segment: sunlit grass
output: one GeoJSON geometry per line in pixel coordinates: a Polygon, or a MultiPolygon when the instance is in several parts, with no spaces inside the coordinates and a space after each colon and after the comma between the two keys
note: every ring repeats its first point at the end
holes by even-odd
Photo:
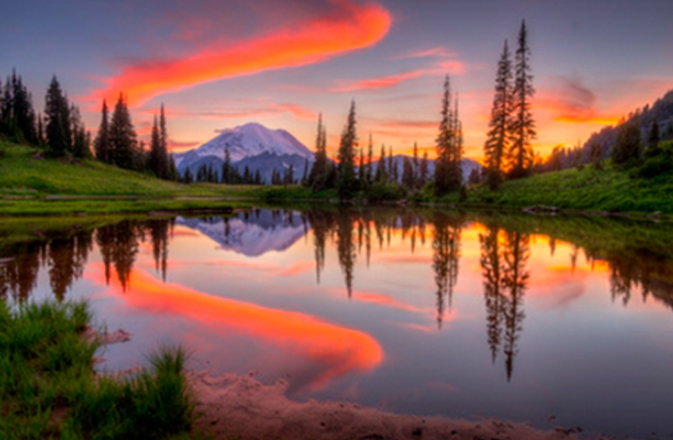
{"type": "MultiPolygon", "coordinates": [[[[649,179],[631,178],[628,173],[612,169],[596,170],[589,165],[581,169],[571,169],[528,177],[503,183],[499,190],[493,192],[485,185],[478,185],[469,190],[467,199],[464,204],[468,206],[491,206],[520,209],[536,205],[553,206],[563,210],[650,214],[658,211],[669,214],[673,213],[673,176],[665,174],[649,179]]],[[[458,203],[458,195],[452,193],[441,201],[458,203]]]]}

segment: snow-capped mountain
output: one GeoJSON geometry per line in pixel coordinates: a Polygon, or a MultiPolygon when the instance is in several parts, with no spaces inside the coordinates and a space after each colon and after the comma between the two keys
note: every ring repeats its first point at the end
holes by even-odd
{"type": "Polygon", "coordinates": [[[263,210],[257,210],[247,213],[241,213],[225,220],[221,218],[215,218],[211,220],[177,217],[176,223],[198,231],[220,244],[223,249],[232,251],[251,257],[256,257],[271,251],[284,251],[305,235],[310,226],[304,222],[300,215],[294,212],[263,210]]]}
{"type": "Polygon", "coordinates": [[[173,155],[176,165],[181,173],[188,167],[193,171],[194,164],[207,162],[206,158],[218,158],[221,165],[225,155],[225,150],[229,150],[230,157],[232,164],[247,158],[254,157],[264,153],[270,153],[279,156],[290,155],[296,155],[302,158],[312,160],[314,154],[290,133],[282,129],[272,130],[258,123],[250,123],[230,129],[222,130],[219,135],[197,148],[188,152],[173,155]]]}

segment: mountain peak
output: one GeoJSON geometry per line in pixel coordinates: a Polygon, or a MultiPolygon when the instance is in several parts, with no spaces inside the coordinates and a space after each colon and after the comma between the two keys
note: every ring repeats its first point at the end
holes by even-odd
{"type": "Polygon", "coordinates": [[[313,153],[290,133],[282,129],[270,129],[257,122],[250,122],[236,127],[220,130],[218,135],[214,138],[195,149],[185,153],[173,155],[177,163],[188,158],[192,160],[209,156],[213,156],[223,160],[226,150],[228,149],[232,162],[259,155],[265,152],[274,153],[278,155],[298,155],[305,158],[313,158],[313,153]]]}

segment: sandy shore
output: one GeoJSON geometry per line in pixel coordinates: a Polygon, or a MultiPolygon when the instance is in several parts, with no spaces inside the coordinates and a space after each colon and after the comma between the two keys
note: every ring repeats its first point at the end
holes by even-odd
{"type": "Polygon", "coordinates": [[[230,374],[214,377],[204,372],[189,372],[187,376],[198,401],[197,412],[201,414],[198,424],[207,432],[211,432],[216,440],[278,440],[282,439],[305,440],[323,439],[328,440],[434,440],[445,439],[494,440],[521,439],[525,440],[542,439],[571,439],[578,438],[574,431],[558,428],[548,431],[540,431],[529,426],[496,420],[486,419],[477,422],[455,419],[393,414],[351,403],[310,401],[303,403],[291,401],[284,394],[288,384],[282,380],[273,385],[264,385],[251,376],[230,374]]]}

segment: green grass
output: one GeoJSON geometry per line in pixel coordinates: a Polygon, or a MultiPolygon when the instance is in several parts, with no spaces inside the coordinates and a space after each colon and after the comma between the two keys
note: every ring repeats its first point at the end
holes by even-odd
{"type": "Polygon", "coordinates": [[[94,375],[92,364],[98,342],[84,339],[80,334],[91,319],[86,303],[54,303],[10,305],[0,300],[0,439],[36,439],[51,438],[74,439],[157,439],[191,435],[194,419],[194,401],[188,389],[183,371],[186,356],[181,349],[163,348],[149,358],[153,368],[126,380],[94,375]]]}
{"type": "MultiPolygon", "coordinates": [[[[673,214],[673,175],[665,174],[649,179],[630,178],[627,173],[610,169],[598,171],[586,165],[582,170],[572,169],[537,175],[527,178],[504,182],[498,191],[490,191],[486,185],[477,185],[469,190],[465,206],[488,206],[519,209],[536,205],[553,206],[563,210],[590,212],[602,211],[617,213],[650,214],[657,211],[667,214],[673,214]]],[[[451,203],[458,203],[458,195],[451,194],[440,201],[451,203]]]]}
{"type": "Polygon", "coordinates": [[[230,211],[234,207],[247,206],[246,203],[220,198],[147,198],[125,199],[99,199],[94,198],[75,200],[71,199],[51,200],[39,199],[17,200],[0,200],[0,215],[10,216],[14,215],[29,216],[88,214],[144,213],[149,212],[181,212],[206,210],[223,212],[230,211]]]}

